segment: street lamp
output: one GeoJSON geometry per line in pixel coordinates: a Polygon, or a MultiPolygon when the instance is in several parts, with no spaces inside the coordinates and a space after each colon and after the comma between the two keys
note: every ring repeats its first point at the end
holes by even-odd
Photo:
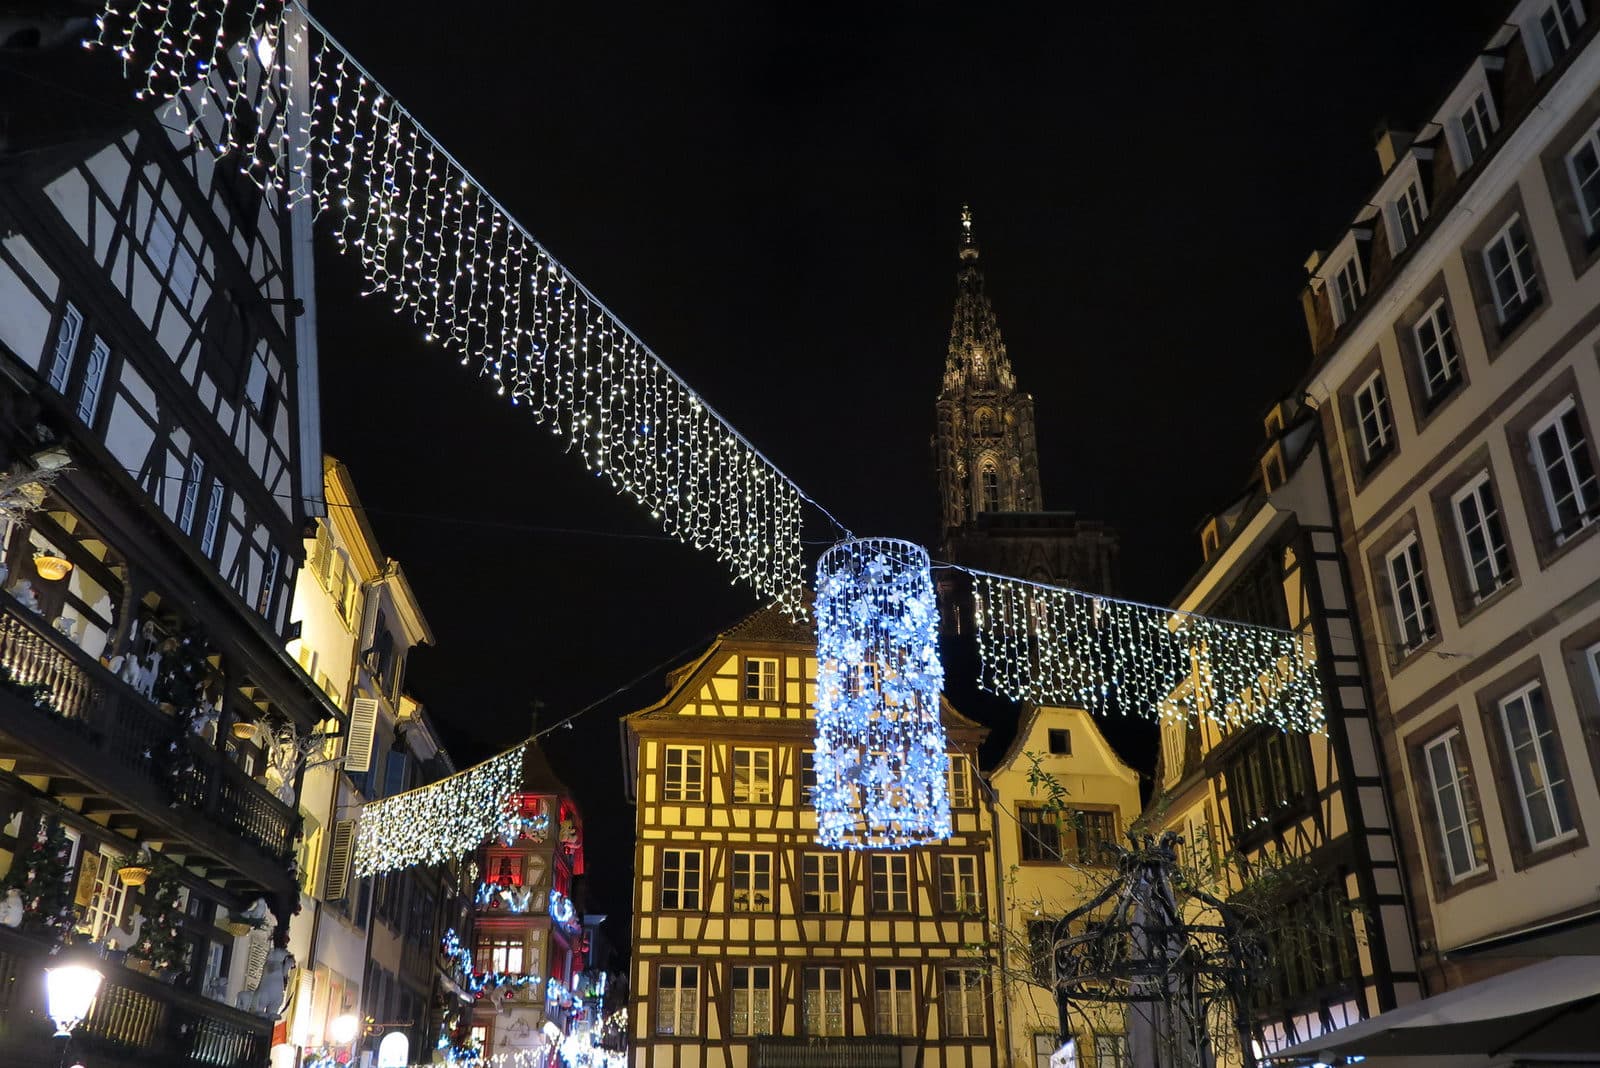
{"type": "Polygon", "coordinates": [[[70,1038],[72,1032],[86,1016],[102,982],[102,974],[89,966],[73,964],[46,969],[47,999],[47,1014],[57,1027],[54,1037],[70,1038]]]}

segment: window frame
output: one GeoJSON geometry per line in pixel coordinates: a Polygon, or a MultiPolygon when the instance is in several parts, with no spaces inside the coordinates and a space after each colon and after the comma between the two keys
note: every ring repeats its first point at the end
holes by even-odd
{"type": "Polygon", "coordinates": [[[1461,160],[1457,168],[1457,174],[1463,173],[1483,158],[1499,127],[1499,117],[1492,93],[1486,86],[1477,89],[1454,118],[1460,135],[1458,148],[1466,148],[1465,158],[1461,160]],[[1469,128],[1467,120],[1470,116],[1474,124],[1469,128]]]}
{"type": "Polygon", "coordinates": [[[1438,619],[1427,577],[1426,562],[1423,556],[1419,532],[1412,530],[1384,554],[1384,577],[1389,589],[1398,660],[1408,658],[1439,635],[1438,619]],[[1407,631],[1406,613],[1402,606],[1401,585],[1395,574],[1396,561],[1405,561],[1407,585],[1410,591],[1418,626],[1415,639],[1407,631]]]}
{"type": "Polygon", "coordinates": [[[1541,679],[1534,679],[1521,685],[1496,700],[1497,718],[1500,727],[1530,852],[1538,852],[1575,838],[1579,832],[1569,764],[1563,751],[1561,734],[1556,725],[1541,679]],[[1510,707],[1521,701],[1537,773],[1537,782],[1531,791],[1518,755],[1518,749],[1510,719],[1510,707]],[[1535,820],[1531,797],[1542,794],[1545,815],[1550,819],[1554,833],[1542,839],[1536,837],[1535,820]],[[1554,796],[1557,787],[1565,787],[1568,800],[1566,816],[1570,824],[1563,829],[1554,796]],[[1550,763],[1552,749],[1559,763],[1559,768],[1551,768],[1550,763]],[[1543,725],[1536,723],[1535,706],[1543,715],[1543,725]]]}
{"type": "Polygon", "coordinates": [[[1398,254],[1411,246],[1419,235],[1428,216],[1427,202],[1422,190],[1420,176],[1413,175],[1404,184],[1392,203],[1395,241],[1394,253],[1398,254]]]}
{"type": "Polygon", "coordinates": [[[902,914],[911,912],[915,899],[914,887],[909,855],[902,853],[875,852],[870,854],[868,884],[871,909],[874,914],[891,913],[902,914]]]}
{"type": "Polygon", "coordinates": [[[774,879],[774,854],[769,850],[736,849],[732,851],[729,868],[729,908],[731,912],[771,914],[776,911],[777,897],[774,879]],[[761,890],[760,885],[764,878],[766,902],[759,906],[756,899],[761,890]],[[740,908],[737,898],[740,893],[747,895],[745,907],[740,908]],[[741,875],[746,885],[740,890],[741,875]]]}
{"type": "Polygon", "coordinates": [[[662,765],[661,800],[666,803],[696,804],[705,802],[705,769],[706,747],[702,745],[665,744],[663,748],[662,765]],[[684,755],[681,765],[680,783],[673,784],[673,756],[676,752],[684,755]],[[695,774],[692,790],[688,775],[690,764],[687,756],[692,753],[696,755],[695,774]]]}
{"type": "Polygon", "coordinates": [[[801,860],[801,912],[813,915],[834,915],[843,914],[845,910],[844,893],[844,866],[842,854],[835,852],[813,852],[802,853],[801,860]],[[807,879],[816,879],[816,890],[807,890],[807,879]],[[834,902],[834,907],[827,907],[830,900],[834,902]],[[815,864],[815,872],[807,870],[815,864]],[[827,888],[830,880],[833,884],[831,890],[827,888]],[[810,902],[815,899],[815,908],[810,902]]]}
{"type": "Polygon", "coordinates": [[[1528,447],[1554,545],[1560,547],[1600,519],[1600,470],[1596,466],[1592,439],[1574,394],[1569,393],[1548,412],[1532,424],[1527,431],[1528,447]],[[1565,528],[1561,525],[1560,506],[1550,479],[1550,472],[1540,440],[1541,436],[1550,429],[1556,431],[1562,450],[1560,461],[1572,486],[1572,495],[1579,510],[1575,527],[1565,528]],[[1579,479],[1573,458],[1581,453],[1588,463],[1590,493],[1595,499],[1585,507],[1584,483],[1579,479]],[[1564,421],[1570,412],[1584,436],[1578,448],[1574,448],[1564,421]]]}
{"type": "Polygon", "coordinates": [[[745,656],[744,661],[742,692],[744,701],[768,704],[778,703],[782,698],[781,657],[745,656]],[[771,697],[767,696],[769,682],[771,697]],[[754,672],[754,684],[752,687],[752,672],[754,672]]]}
{"type": "Polygon", "coordinates": [[[1359,313],[1362,299],[1366,296],[1366,282],[1358,250],[1353,250],[1339,265],[1328,273],[1329,305],[1334,318],[1335,329],[1341,328],[1359,313]]]}
{"type": "Polygon", "coordinates": [[[775,800],[774,777],[775,756],[773,748],[765,747],[734,746],[730,756],[730,797],[733,804],[771,805],[775,800]],[[740,763],[743,757],[749,765],[741,797],[740,763]],[[764,775],[758,778],[756,774],[763,759],[765,764],[764,775]]]}
{"type": "Polygon", "coordinates": [[[941,977],[941,1008],[943,1015],[942,1033],[944,1038],[979,1039],[988,1037],[987,994],[985,988],[983,972],[979,967],[943,967],[941,977]],[[952,1012],[952,1000],[956,1001],[960,1011],[952,1012]],[[957,982],[952,985],[952,977],[957,982]]]}
{"type": "Polygon", "coordinates": [[[703,1001],[700,992],[703,988],[701,964],[669,962],[656,964],[656,983],[651,993],[656,1007],[651,1024],[653,1037],[657,1039],[700,1039],[702,1035],[703,1001]],[[663,1016],[662,992],[668,988],[665,977],[669,971],[673,974],[671,1019],[672,1025],[669,1029],[662,1029],[663,1016]],[[684,1030],[686,991],[694,991],[689,997],[688,1030],[684,1030]],[[693,983],[684,983],[683,979],[692,975],[693,983]]]}
{"type": "Polygon", "coordinates": [[[672,846],[661,848],[656,889],[660,911],[683,912],[703,912],[705,893],[705,853],[703,849],[672,846]],[[688,885],[690,870],[687,860],[693,856],[693,887],[688,885]],[[667,883],[669,871],[675,874],[676,885],[669,890],[667,883]],[[676,894],[672,904],[668,904],[668,893],[676,894]],[[669,859],[675,857],[678,862],[676,866],[669,864],[669,859]]]}
{"type": "Polygon", "coordinates": [[[1024,864],[1063,864],[1061,824],[1059,813],[1043,806],[1018,804],[1016,808],[1019,838],[1019,861],[1024,864]],[[1049,838],[1045,831],[1053,832],[1053,843],[1049,838]]]}
{"type": "Polygon", "coordinates": [[[1472,605],[1476,606],[1507,587],[1516,577],[1515,565],[1490,470],[1485,467],[1469,479],[1451,495],[1449,501],[1450,513],[1462,553],[1463,573],[1472,605]],[[1469,498],[1477,510],[1478,527],[1483,531],[1491,582],[1486,589],[1479,580],[1477,563],[1461,508],[1469,498]],[[1491,523],[1500,543],[1497,548],[1490,544],[1491,523]],[[1498,558],[1503,555],[1506,560],[1502,566],[1498,558]],[[1489,509],[1484,510],[1486,496],[1489,509]]]}
{"type": "Polygon", "coordinates": [[[849,1018],[848,989],[845,982],[845,970],[841,965],[804,965],[801,977],[800,1025],[803,1035],[814,1037],[842,1037],[846,1034],[849,1018]],[[836,1009],[827,1005],[829,993],[837,993],[838,1001],[836,1009]],[[813,993],[817,994],[815,1008],[812,999],[813,993]],[[820,1030],[815,1027],[819,1020],[823,1026],[820,1030]]]}
{"type": "Polygon", "coordinates": [[[1600,120],[1596,120],[1563,155],[1564,172],[1567,176],[1585,235],[1591,242],[1600,237],[1600,120]],[[1589,204],[1584,181],[1579,176],[1575,158],[1586,149],[1594,160],[1594,169],[1590,174],[1588,190],[1594,194],[1593,207],[1589,204]]]}
{"type": "Polygon", "coordinates": [[[1428,778],[1429,796],[1432,804],[1434,825],[1439,836],[1439,861],[1451,887],[1489,872],[1489,856],[1482,808],[1471,773],[1471,763],[1465,735],[1460,725],[1456,724],[1418,746],[1422,764],[1428,778]],[[1454,803],[1460,821],[1456,828],[1469,852],[1474,865],[1458,872],[1450,848],[1452,829],[1440,799],[1447,786],[1453,793],[1454,803]],[[1441,784],[1432,754],[1441,747],[1452,780],[1447,784],[1441,784]],[[1478,836],[1474,838],[1472,828],[1477,826],[1478,836]]]}
{"type": "Polygon", "coordinates": [[[1417,377],[1422,389],[1426,409],[1430,411],[1457,388],[1463,379],[1461,353],[1455,322],[1446,296],[1441,294],[1410,326],[1417,362],[1417,377]],[[1429,366],[1429,352],[1439,351],[1442,376],[1437,386],[1429,366]],[[1422,331],[1426,327],[1432,331],[1434,340],[1432,345],[1425,342],[1422,331]]]}
{"type": "Polygon", "coordinates": [[[948,762],[946,771],[947,793],[950,809],[972,808],[974,801],[970,763],[965,755],[959,751],[947,755],[948,762]]]}
{"type": "Polygon", "coordinates": [[[1484,242],[1479,254],[1490,296],[1493,302],[1497,322],[1503,333],[1507,333],[1526,319],[1543,301],[1532,239],[1522,211],[1518,209],[1484,242]],[[1503,243],[1506,253],[1506,268],[1512,273],[1517,303],[1513,306],[1509,304],[1507,295],[1503,294],[1491,258],[1492,251],[1503,243]],[[1519,261],[1519,251],[1529,260],[1528,277],[1523,277],[1524,267],[1519,261]],[[1513,243],[1513,229],[1521,238],[1520,251],[1513,243]]]}
{"type": "Polygon", "coordinates": [[[1382,368],[1378,367],[1365,377],[1353,392],[1352,397],[1356,419],[1357,434],[1362,450],[1364,465],[1369,470],[1395,450],[1395,426],[1392,401],[1382,368]],[[1377,441],[1370,440],[1368,432],[1368,414],[1374,419],[1377,441]],[[1371,413],[1363,411],[1363,398],[1370,396],[1371,413]]]}
{"type": "Polygon", "coordinates": [[[1072,749],[1071,728],[1047,728],[1047,754],[1058,756],[1072,756],[1072,749]],[[1063,742],[1059,749],[1056,745],[1058,738],[1063,742]]]}
{"type": "Polygon", "coordinates": [[[774,994],[776,983],[775,967],[771,964],[738,963],[729,965],[728,993],[729,1001],[729,1031],[733,1037],[755,1037],[773,1034],[774,994]],[[756,1018],[757,992],[764,990],[765,1029],[758,1029],[756,1018]],[[744,1027],[740,1026],[739,996],[741,992],[745,996],[744,1027]],[[766,973],[766,984],[764,988],[754,983],[757,973],[766,973]],[[746,983],[740,984],[741,972],[746,983]]]}
{"type": "Polygon", "coordinates": [[[983,912],[984,905],[982,872],[978,855],[962,853],[942,853],[935,858],[938,881],[939,911],[950,914],[967,915],[983,912]]]}
{"type": "Polygon", "coordinates": [[[917,1037],[917,997],[916,968],[907,964],[873,965],[873,1034],[912,1038],[917,1037]]]}

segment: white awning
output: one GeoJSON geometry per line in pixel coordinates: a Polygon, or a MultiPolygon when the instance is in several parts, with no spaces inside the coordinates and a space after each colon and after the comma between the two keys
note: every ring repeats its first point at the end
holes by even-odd
{"type": "Polygon", "coordinates": [[[1279,1065],[1333,1061],[1342,1057],[1441,1059],[1466,1056],[1487,1065],[1502,1057],[1600,1057],[1600,956],[1566,956],[1547,960],[1398,1008],[1276,1053],[1269,1059],[1279,1065]]]}

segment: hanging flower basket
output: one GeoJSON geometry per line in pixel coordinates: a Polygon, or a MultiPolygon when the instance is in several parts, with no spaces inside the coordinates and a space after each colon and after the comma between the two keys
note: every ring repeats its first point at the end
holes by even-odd
{"type": "Polygon", "coordinates": [[[118,878],[126,885],[132,887],[139,887],[145,884],[152,872],[149,866],[135,864],[121,867],[117,869],[118,878]]]}
{"type": "Polygon", "coordinates": [[[127,968],[141,974],[148,975],[153,974],[151,966],[149,962],[142,958],[129,955],[125,958],[124,963],[127,968]]]}
{"type": "Polygon", "coordinates": [[[51,581],[58,580],[64,577],[72,570],[73,566],[69,560],[50,552],[36,552],[33,558],[34,568],[40,578],[51,581]]]}
{"type": "Polygon", "coordinates": [[[242,720],[235,720],[231,727],[231,732],[236,739],[243,740],[253,739],[257,730],[257,725],[253,722],[242,720]]]}
{"type": "Polygon", "coordinates": [[[255,929],[254,925],[248,922],[239,920],[231,920],[225,925],[230,933],[236,937],[242,937],[248,934],[255,929]]]}

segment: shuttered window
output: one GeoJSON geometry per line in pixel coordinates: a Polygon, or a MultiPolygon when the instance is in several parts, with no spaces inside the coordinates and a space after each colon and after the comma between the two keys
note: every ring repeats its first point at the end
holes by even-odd
{"type": "Polygon", "coordinates": [[[344,899],[348,893],[350,872],[355,838],[355,821],[347,819],[335,822],[329,858],[324,900],[335,901],[344,899]]]}
{"type": "Polygon", "coordinates": [[[353,700],[350,718],[350,735],[347,743],[344,769],[348,774],[359,774],[372,770],[373,744],[378,714],[378,702],[372,698],[360,697],[353,700]]]}

